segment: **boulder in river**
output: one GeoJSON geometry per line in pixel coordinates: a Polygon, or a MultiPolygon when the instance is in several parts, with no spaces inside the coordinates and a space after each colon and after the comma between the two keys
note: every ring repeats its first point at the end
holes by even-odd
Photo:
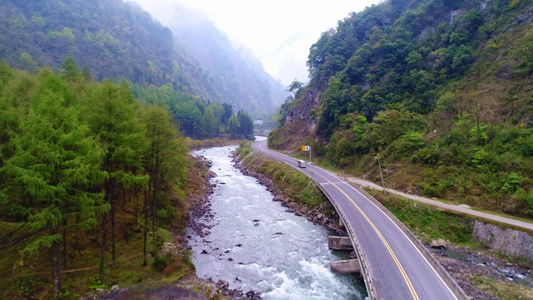
{"type": "Polygon", "coordinates": [[[223,280],[219,280],[216,284],[217,289],[222,290],[227,290],[229,286],[229,283],[223,280]]]}

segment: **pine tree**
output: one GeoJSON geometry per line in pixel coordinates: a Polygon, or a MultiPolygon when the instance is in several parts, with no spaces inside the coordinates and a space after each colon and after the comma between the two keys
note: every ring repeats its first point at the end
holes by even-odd
{"type": "Polygon", "coordinates": [[[61,73],[65,79],[66,78],[69,81],[75,81],[80,78],[81,74],[74,59],[72,55],[71,55],[61,63],[61,73]]]}

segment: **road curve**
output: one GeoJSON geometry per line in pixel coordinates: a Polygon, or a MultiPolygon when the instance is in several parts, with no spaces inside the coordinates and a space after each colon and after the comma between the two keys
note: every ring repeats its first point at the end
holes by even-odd
{"type": "MultiPolygon", "coordinates": [[[[297,168],[316,181],[335,203],[347,226],[352,229],[353,239],[357,242],[361,256],[368,268],[365,275],[366,282],[370,281],[373,291],[369,291],[371,298],[388,299],[465,299],[464,294],[454,295],[453,288],[448,287],[445,282],[408,237],[381,209],[350,185],[331,173],[313,165],[308,165],[308,168],[297,168]]],[[[296,167],[297,159],[267,149],[266,140],[253,143],[253,149],[279,160],[296,167]]]]}

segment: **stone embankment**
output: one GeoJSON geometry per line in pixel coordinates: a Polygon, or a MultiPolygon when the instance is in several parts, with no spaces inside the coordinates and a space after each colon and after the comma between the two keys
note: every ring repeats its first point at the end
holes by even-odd
{"type": "Polygon", "coordinates": [[[475,240],[497,252],[507,255],[509,257],[519,257],[533,262],[533,236],[524,232],[515,230],[509,228],[503,229],[500,227],[490,224],[486,224],[482,222],[476,221],[474,225],[473,235],[475,240]]]}
{"type": "Polygon", "coordinates": [[[235,167],[238,169],[245,175],[253,177],[257,179],[261,185],[265,186],[269,192],[271,192],[274,196],[273,201],[280,202],[282,206],[287,207],[286,211],[296,215],[306,217],[308,221],[318,224],[341,235],[347,235],[344,230],[339,229],[338,221],[338,217],[335,212],[331,215],[326,215],[327,207],[330,211],[334,211],[330,203],[329,202],[318,205],[316,208],[311,208],[285,195],[281,190],[276,187],[271,179],[264,175],[256,172],[249,167],[245,167],[234,157],[235,167]]]}

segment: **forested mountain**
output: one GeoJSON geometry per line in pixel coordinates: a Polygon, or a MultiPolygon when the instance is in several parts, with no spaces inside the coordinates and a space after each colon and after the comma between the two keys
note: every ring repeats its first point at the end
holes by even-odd
{"type": "Polygon", "coordinates": [[[284,124],[270,135],[270,146],[294,151],[305,142],[312,145],[314,154],[353,173],[375,180],[379,178],[375,157],[377,152],[383,159],[386,185],[409,192],[444,198],[485,208],[529,217],[533,216],[533,41],[533,2],[529,0],[453,1],[431,0],[388,0],[339,21],[337,28],[324,32],[321,37],[310,49],[308,64],[311,80],[306,87],[297,82],[290,86],[294,96],[282,106],[281,116],[284,124]]]}
{"type": "Polygon", "coordinates": [[[22,68],[32,71],[43,66],[49,66],[58,71],[61,63],[71,54],[77,63],[98,80],[105,78],[123,78],[143,87],[153,84],[157,86],[170,83],[176,89],[190,92],[200,97],[206,102],[230,103],[236,110],[245,109],[256,114],[270,114],[283,96],[281,88],[271,89],[266,79],[253,73],[242,71],[244,67],[238,56],[227,47],[229,43],[214,27],[203,32],[203,28],[190,29],[185,39],[176,41],[172,32],[155,20],[135,3],[118,0],[100,0],[92,1],[70,0],[32,1],[5,0],[0,3],[0,48],[0,59],[5,60],[13,67],[22,68]],[[232,54],[231,59],[217,58],[221,61],[220,65],[200,63],[191,54],[202,50],[204,48],[226,55],[232,54]],[[195,39],[203,41],[211,38],[216,39],[216,43],[206,43],[202,45],[192,42],[195,39]],[[214,44],[222,46],[213,50],[214,44]],[[191,48],[186,44],[191,42],[191,48]]]}
{"type": "Polygon", "coordinates": [[[151,16],[135,5],[118,0],[83,1],[79,0],[54,0],[50,1],[1,1],[0,14],[3,21],[0,25],[1,30],[0,57],[8,61],[12,66],[32,70],[36,67],[48,66],[59,70],[60,63],[68,56],[72,54],[80,66],[87,66],[97,79],[121,77],[142,85],[151,84],[178,83],[178,79],[172,67],[178,63],[174,53],[172,34],[169,30],[153,20],[151,16]]]}
{"type": "Polygon", "coordinates": [[[245,108],[253,115],[259,117],[265,110],[272,111],[281,104],[285,98],[284,88],[268,74],[264,70],[262,66],[245,48],[236,50],[226,35],[218,30],[212,21],[202,14],[182,5],[175,4],[172,16],[165,24],[171,29],[180,45],[184,45],[184,51],[196,59],[214,81],[213,82],[217,89],[227,96],[226,100],[238,108],[245,108]]]}

